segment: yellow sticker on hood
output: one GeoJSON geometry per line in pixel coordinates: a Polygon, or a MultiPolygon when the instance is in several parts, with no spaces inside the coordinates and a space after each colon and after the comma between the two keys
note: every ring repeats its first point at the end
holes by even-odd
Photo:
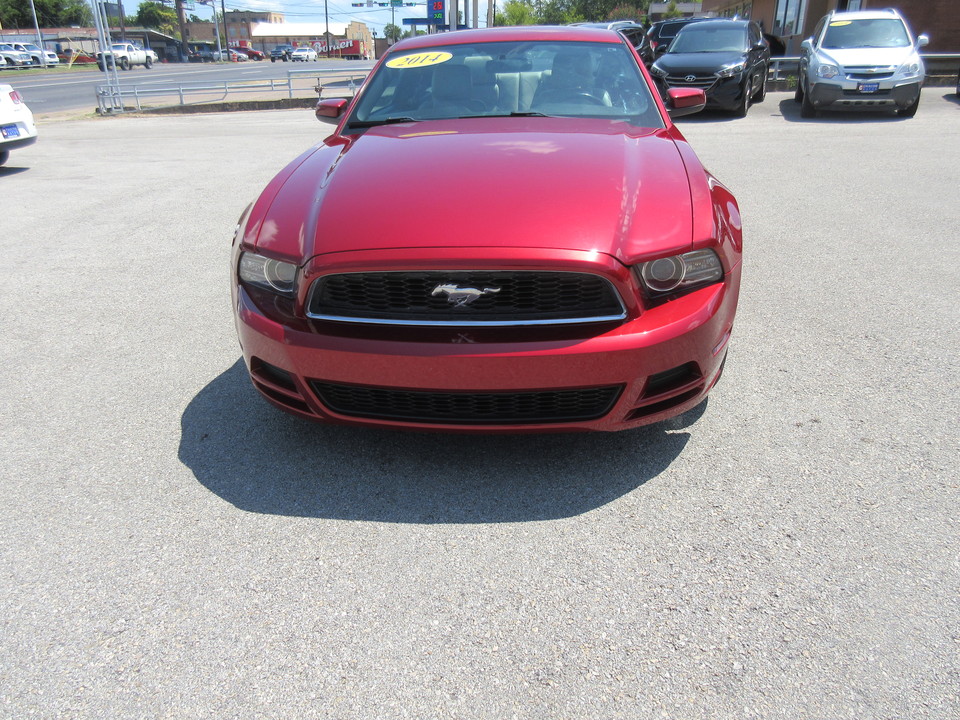
{"type": "Polygon", "coordinates": [[[451,53],[445,52],[423,52],[392,59],[385,63],[387,67],[398,69],[403,69],[421,67],[426,67],[443,63],[448,61],[453,57],[451,53]]]}
{"type": "Polygon", "coordinates": [[[832,22],[828,25],[831,27],[836,27],[849,25],[853,22],[851,21],[834,21],[836,22],[832,22]]]}

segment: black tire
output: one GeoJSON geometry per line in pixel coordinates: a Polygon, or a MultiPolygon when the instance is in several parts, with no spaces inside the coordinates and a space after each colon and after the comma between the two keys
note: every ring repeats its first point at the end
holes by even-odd
{"type": "Polygon", "coordinates": [[[810,100],[808,92],[804,92],[802,96],[801,105],[801,118],[815,118],[819,115],[817,110],[810,100]]]}
{"type": "Polygon", "coordinates": [[[797,83],[797,87],[795,91],[794,100],[797,103],[801,103],[804,95],[803,88],[803,80],[802,76],[798,72],[797,83]]]}
{"type": "Polygon", "coordinates": [[[277,58],[273,57],[271,57],[271,62],[274,63],[276,62],[277,58]]]}
{"type": "Polygon", "coordinates": [[[120,68],[125,71],[129,71],[131,67],[129,59],[126,57],[120,58],[120,68]]]}
{"type": "Polygon", "coordinates": [[[920,100],[919,94],[917,98],[911,105],[903,108],[898,108],[897,115],[901,117],[914,117],[916,114],[919,106],[920,100]]]}
{"type": "Polygon", "coordinates": [[[10,151],[0,151],[0,166],[3,166],[5,164],[9,157],[10,151]]]}
{"type": "Polygon", "coordinates": [[[153,62],[152,57],[148,56],[147,57],[145,61],[145,68],[149,70],[152,66],[153,62]]]}
{"type": "Polygon", "coordinates": [[[754,94],[752,101],[754,104],[764,102],[766,95],[767,72],[765,67],[762,72],[760,86],[758,90],[754,94]]]}
{"type": "Polygon", "coordinates": [[[734,111],[734,115],[740,118],[744,118],[747,116],[749,108],[751,104],[752,85],[748,77],[742,90],[742,99],[734,111]]]}

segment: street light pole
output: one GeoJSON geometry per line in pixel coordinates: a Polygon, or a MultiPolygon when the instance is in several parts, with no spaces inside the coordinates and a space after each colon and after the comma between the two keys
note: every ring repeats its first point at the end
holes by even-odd
{"type": "Polygon", "coordinates": [[[45,53],[45,47],[43,43],[42,36],[39,27],[35,6],[34,0],[30,0],[30,4],[39,47],[41,50],[40,57],[41,55],[41,64],[45,67],[47,63],[45,53]]]}

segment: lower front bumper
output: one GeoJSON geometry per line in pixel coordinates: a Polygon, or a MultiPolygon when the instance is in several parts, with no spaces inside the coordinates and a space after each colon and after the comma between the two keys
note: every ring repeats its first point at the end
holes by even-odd
{"type": "Polygon", "coordinates": [[[906,108],[916,103],[921,91],[921,82],[904,84],[894,87],[884,87],[882,82],[877,92],[867,93],[858,92],[855,85],[845,87],[841,85],[821,82],[813,84],[810,89],[810,101],[818,109],[830,108],[867,109],[871,108],[882,109],[906,108]]]}
{"type": "Polygon", "coordinates": [[[740,268],[738,264],[722,282],[647,311],[632,320],[591,337],[534,341],[477,342],[467,333],[451,330],[447,339],[424,342],[375,339],[301,331],[278,324],[260,312],[243,288],[236,288],[236,322],[244,357],[255,387],[272,403],[293,414],[323,422],[462,432],[519,432],[616,431],[653,423],[683,413],[699,404],[719,377],[732,327],[739,292],[740,268]],[[363,417],[364,413],[338,412],[321,400],[322,387],[334,384],[349,391],[357,387],[367,398],[389,395],[474,396],[548,393],[617,386],[614,404],[599,417],[543,422],[522,420],[493,422],[426,420],[392,417],[363,417]]]}
{"type": "Polygon", "coordinates": [[[37,140],[37,135],[33,135],[26,137],[22,137],[10,140],[4,140],[0,139],[0,152],[3,152],[28,146],[34,144],[37,140]]]}

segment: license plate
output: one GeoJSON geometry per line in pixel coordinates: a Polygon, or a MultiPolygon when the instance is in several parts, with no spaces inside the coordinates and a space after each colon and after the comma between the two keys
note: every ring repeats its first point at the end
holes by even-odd
{"type": "Polygon", "coordinates": [[[862,83],[858,85],[858,92],[863,93],[876,93],[879,89],[879,83],[862,83]]]}
{"type": "Polygon", "coordinates": [[[9,125],[0,127],[0,132],[4,138],[10,138],[19,137],[20,133],[18,127],[15,125],[9,125]]]}

